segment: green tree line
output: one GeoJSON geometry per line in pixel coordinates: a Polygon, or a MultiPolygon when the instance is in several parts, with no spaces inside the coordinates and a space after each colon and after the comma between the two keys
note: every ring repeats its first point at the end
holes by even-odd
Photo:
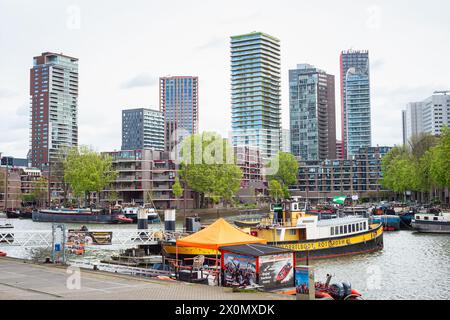
{"type": "Polygon", "coordinates": [[[419,192],[429,192],[437,188],[446,188],[450,187],[450,127],[443,127],[441,136],[434,136],[430,134],[422,134],[412,137],[407,145],[394,147],[382,160],[382,169],[383,175],[382,184],[384,187],[397,193],[405,194],[406,191],[419,192]]]}

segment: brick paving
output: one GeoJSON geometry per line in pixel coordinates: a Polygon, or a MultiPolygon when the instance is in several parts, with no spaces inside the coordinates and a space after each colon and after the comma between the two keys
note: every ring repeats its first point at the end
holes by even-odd
{"type": "Polygon", "coordinates": [[[292,299],[292,297],[266,293],[234,293],[224,288],[182,282],[147,279],[98,271],[81,270],[80,284],[79,288],[71,289],[73,275],[67,272],[67,268],[50,265],[38,265],[9,258],[0,258],[0,300],[32,299],[47,300],[52,299],[75,300],[79,299],[94,300],[98,299],[117,300],[263,300],[292,299]]]}

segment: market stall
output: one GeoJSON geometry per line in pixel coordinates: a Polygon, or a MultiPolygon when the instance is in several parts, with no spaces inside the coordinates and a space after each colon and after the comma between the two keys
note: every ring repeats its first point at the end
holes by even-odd
{"type": "MultiPolygon", "coordinates": [[[[164,244],[163,249],[169,253],[175,251],[175,254],[177,263],[176,267],[181,270],[186,269],[184,266],[187,261],[196,259],[200,256],[204,256],[210,260],[207,264],[210,267],[217,268],[217,275],[219,274],[220,270],[219,262],[211,267],[211,259],[218,262],[221,254],[219,250],[220,247],[245,244],[265,244],[266,240],[255,237],[248,234],[235,227],[223,219],[219,219],[205,228],[189,236],[176,240],[175,249],[168,244],[164,244]],[[183,258],[185,263],[181,265],[178,264],[179,258],[183,258]]],[[[190,276],[192,273],[192,269],[190,266],[189,269],[190,276]]],[[[181,271],[179,274],[183,274],[181,271]]]]}

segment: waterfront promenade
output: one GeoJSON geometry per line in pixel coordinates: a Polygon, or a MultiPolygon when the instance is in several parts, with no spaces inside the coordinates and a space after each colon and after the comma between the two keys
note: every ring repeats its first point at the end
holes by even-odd
{"type": "Polygon", "coordinates": [[[49,300],[57,299],[68,300],[78,300],[82,299],[93,300],[101,299],[114,300],[242,300],[258,300],[293,299],[290,297],[266,293],[234,293],[225,288],[171,281],[154,280],[90,270],[81,269],[80,285],[78,289],[70,289],[67,285],[68,278],[72,276],[65,267],[50,265],[39,265],[12,258],[0,258],[0,300],[28,299],[49,300]]]}

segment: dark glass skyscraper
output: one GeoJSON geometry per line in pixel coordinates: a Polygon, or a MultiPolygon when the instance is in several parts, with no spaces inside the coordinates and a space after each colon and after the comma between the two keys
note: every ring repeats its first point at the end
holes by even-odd
{"type": "Polygon", "coordinates": [[[156,110],[141,108],[136,109],[122,110],[122,150],[152,149],[159,151],[164,151],[164,118],[162,112],[156,110]]]}
{"type": "Polygon", "coordinates": [[[165,126],[164,133],[165,146],[167,151],[172,151],[175,145],[180,142],[187,135],[198,133],[199,109],[198,90],[198,77],[186,76],[174,76],[172,77],[160,77],[160,111],[163,113],[165,126]]]}
{"type": "Polygon", "coordinates": [[[361,147],[371,147],[371,106],[370,83],[369,51],[357,51],[349,50],[341,53],[340,61],[341,79],[341,102],[342,110],[341,114],[342,128],[343,158],[357,154],[361,147]]]}
{"type": "Polygon", "coordinates": [[[306,64],[297,65],[297,69],[289,70],[290,121],[291,141],[291,152],[297,157],[303,160],[317,160],[334,159],[336,155],[335,97],[335,77],[313,66],[306,64]]]}

